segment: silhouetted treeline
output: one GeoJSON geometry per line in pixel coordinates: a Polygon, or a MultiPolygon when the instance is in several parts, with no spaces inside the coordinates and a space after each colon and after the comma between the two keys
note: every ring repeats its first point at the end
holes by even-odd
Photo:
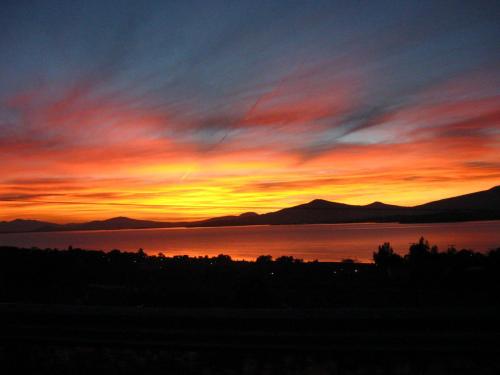
{"type": "Polygon", "coordinates": [[[497,297],[500,290],[500,248],[484,254],[468,250],[448,249],[443,253],[422,238],[416,243],[411,245],[407,254],[403,256],[396,254],[389,243],[382,244],[374,254],[374,263],[357,263],[351,260],[339,262],[308,262],[285,256],[274,259],[270,256],[261,256],[254,261],[233,261],[229,256],[203,257],[148,255],[141,249],[136,252],[123,252],[116,250],[105,252],[70,248],[66,250],[4,247],[0,247],[0,302],[21,302],[105,305],[200,307],[222,306],[235,307],[324,307],[347,306],[400,306],[479,305],[490,306],[499,304],[497,297]]]}

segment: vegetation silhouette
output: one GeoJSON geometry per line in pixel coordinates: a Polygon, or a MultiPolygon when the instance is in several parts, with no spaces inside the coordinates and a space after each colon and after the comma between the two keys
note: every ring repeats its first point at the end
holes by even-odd
{"type": "Polygon", "coordinates": [[[450,367],[445,373],[456,374],[456,368],[474,369],[470,373],[496,373],[490,365],[498,356],[500,326],[498,316],[500,284],[500,248],[481,254],[468,249],[458,250],[452,246],[443,253],[421,238],[409,246],[407,254],[397,254],[388,242],[381,244],[373,255],[374,263],[359,263],[351,259],[334,262],[305,261],[289,256],[262,255],[252,262],[234,260],[223,254],[213,257],[149,255],[141,248],[136,252],[84,250],[70,247],[66,250],[0,247],[0,362],[6,363],[7,373],[64,373],[76,374],[104,370],[108,373],[136,373],[148,369],[148,373],[216,374],[235,373],[282,373],[285,366],[292,373],[316,374],[320,363],[326,372],[336,368],[339,373],[435,373],[435,363],[450,367]],[[250,364],[262,366],[266,371],[248,371],[250,364]],[[315,363],[315,368],[308,369],[306,365],[315,363]],[[161,371],[150,371],[156,365],[161,371]]]}
{"type": "Polygon", "coordinates": [[[213,257],[168,256],[164,254],[148,255],[140,248],[136,253],[113,250],[109,252],[84,250],[70,247],[65,250],[30,248],[0,247],[0,302],[60,303],[82,305],[161,306],[182,307],[320,307],[353,306],[428,306],[499,305],[496,295],[500,292],[500,248],[482,254],[468,249],[457,250],[452,246],[443,253],[421,237],[416,243],[410,245],[408,253],[402,256],[394,252],[389,242],[381,245],[373,255],[374,263],[358,263],[352,260],[337,262],[304,261],[290,256],[284,256],[274,259],[269,255],[260,256],[254,261],[236,261],[223,254],[213,257]]]}

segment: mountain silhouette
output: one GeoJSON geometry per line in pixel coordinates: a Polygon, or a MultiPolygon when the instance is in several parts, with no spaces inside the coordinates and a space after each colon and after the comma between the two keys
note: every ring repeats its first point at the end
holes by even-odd
{"type": "Polygon", "coordinates": [[[402,206],[393,205],[387,204],[377,201],[375,202],[373,202],[362,207],[368,208],[383,209],[389,209],[402,208],[402,206]]]}
{"type": "Polygon", "coordinates": [[[127,217],[120,216],[100,221],[94,221],[83,223],[74,223],[61,225],[61,230],[104,230],[127,229],[163,228],[176,225],[169,222],[159,222],[153,221],[132,219],[127,217]]]}
{"type": "Polygon", "coordinates": [[[459,196],[435,201],[417,206],[416,208],[448,210],[484,210],[499,209],[500,205],[500,186],[496,186],[488,190],[459,196]]]}
{"type": "Polygon", "coordinates": [[[42,228],[57,227],[59,225],[43,221],[33,220],[16,219],[11,221],[0,221],[0,232],[6,233],[9,232],[27,232],[38,231],[42,228]]]}
{"type": "Polygon", "coordinates": [[[310,224],[331,223],[376,222],[402,222],[406,223],[429,222],[446,222],[472,220],[493,220],[500,219],[500,185],[487,190],[435,201],[420,205],[409,207],[386,204],[377,201],[366,205],[352,205],[319,199],[313,200],[307,203],[263,214],[248,212],[238,215],[232,215],[191,222],[166,222],[143,220],[138,220],[121,216],[105,220],[80,223],[58,224],[34,220],[26,220],[18,219],[6,222],[0,222],[0,233],[15,232],[58,231],[134,229],[155,228],[186,227],[203,227],[259,225],[310,224]]]}

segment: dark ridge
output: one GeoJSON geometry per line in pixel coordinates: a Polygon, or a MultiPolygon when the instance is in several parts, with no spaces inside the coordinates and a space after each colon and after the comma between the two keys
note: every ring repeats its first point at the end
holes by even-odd
{"type": "Polygon", "coordinates": [[[257,213],[253,212],[247,212],[240,214],[239,217],[246,218],[255,217],[260,216],[257,213]]]}
{"type": "Polygon", "coordinates": [[[343,208],[350,207],[350,205],[342,203],[333,202],[321,199],[315,199],[308,203],[295,206],[294,206],[290,208],[286,208],[283,210],[298,209],[322,209],[339,208],[343,208]]]}
{"type": "Polygon", "coordinates": [[[468,194],[460,196],[443,199],[417,206],[414,208],[449,210],[483,210],[490,211],[495,210],[500,211],[500,185],[487,190],[468,194]]]}
{"type": "Polygon", "coordinates": [[[391,205],[383,203],[383,202],[382,202],[377,201],[373,202],[362,207],[371,208],[375,208],[379,209],[386,208],[394,208],[392,209],[399,208],[406,208],[404,207],[395,205],[391,205]]]}

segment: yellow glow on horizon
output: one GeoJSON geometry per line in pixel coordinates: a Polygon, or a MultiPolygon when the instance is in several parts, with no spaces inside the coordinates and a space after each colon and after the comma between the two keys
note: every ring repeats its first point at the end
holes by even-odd
{"type": "Polygon", "coordinates": [[[498,96],[473,100],[458,99],[450,103],[418,103],[394,110],[378,120],[377,125],[349,133],[351,138],[342,136],[342,123],[338,124],[340,136],[323,124],[326,116],[342,119],[357,99],[345,93],[329,97],[333,87],[324,87],[314,96],[301,97],[300,85],[287,91],[283,88],[259,99],[247,115],[223,127],[226,134],[213,141],[220,129],[201,129],[188,121],[174,124],[176,117],[165,113],[148,113],[146,109],[133,108],[114,100],[86,103],[80,108],[71,95],[53,104],[47,93],[40,93],[41,105],[32,107],[28,99],[18,98],[19,104],[33,119],[33,129],[3,142],[1,147],[0,204],[0,221],[19,218],[66,222],[76,222],[121,216],[155,220],[194,220],[253,211],[263,213],[307,202],[318,198],[350,204],[364,205],[375,201],[410,206],[490,188],[500,183],[499,159],[500,139],[498,131],[498,96]],[[113,126],[101,125],[108,119],[113,126]]]}

